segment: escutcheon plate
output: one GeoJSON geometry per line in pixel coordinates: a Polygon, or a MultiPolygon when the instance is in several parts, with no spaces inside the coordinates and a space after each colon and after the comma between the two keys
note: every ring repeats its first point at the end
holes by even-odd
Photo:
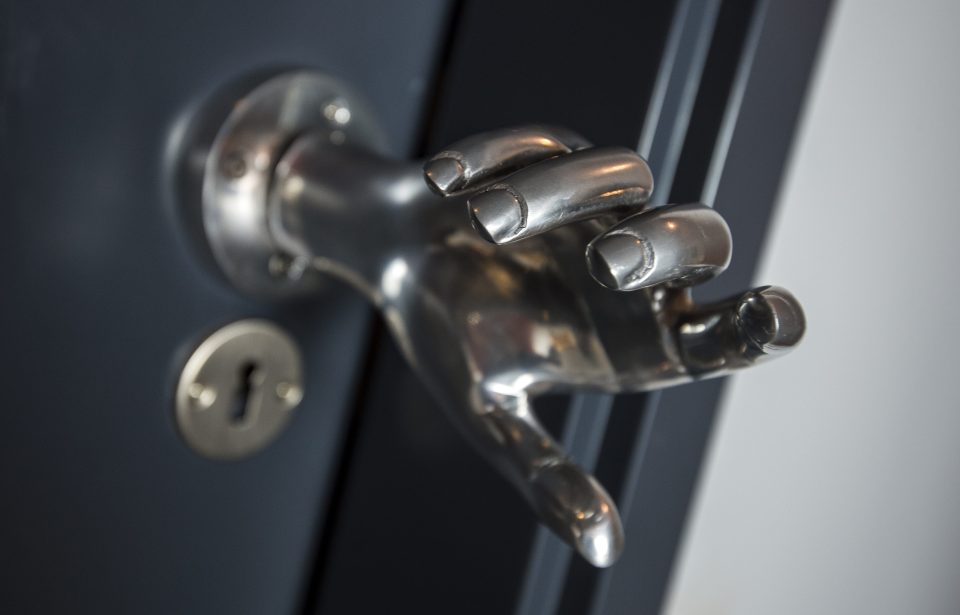
{"type": "Polygon", "coordinates": [[[184,365],[175,394],[175,409],[177,426],[183,438],[192,449],[203,456],[216,459],[236,459],[248,456],[264,448],[282,432],[303,397],[303,375],[301,355],[292,338],[270,322],[250,319],[233,322],[217,330],[202,341],[184,365]]]}

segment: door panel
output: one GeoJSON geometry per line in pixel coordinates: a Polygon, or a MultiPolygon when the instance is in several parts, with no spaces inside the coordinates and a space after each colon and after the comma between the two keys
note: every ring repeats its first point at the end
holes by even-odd
{"type": "Polygon", "coordinates": [[[324,509],[345,415],[349,411],[370,319],[368,308],[351,292],[336,287],[318,301],[278,307],[244,301],[197,266],[167,189],[164,152],[181,116],[226,80],[279,64],[317,66],[345,76],[373,102],[397,154],[407,154],[417,132],[437,46],[446,24],[446,1],[404,4],[362,1],[305,1],[103,2],[7,2],[3,7],[3,68],[2,129],[6,275],[2,308],[5,395],[0,464],[4,498],[0,548],[5,563],[1,594],[4,612],[283,613],[296,612],[324,509]],[[301,344],[307,372],[306,397],[286,433],[258,456],[232,463],[206,461],[187,449],[174,430],[171,397],[179,366],[203,334],[232,319],[265,315],[290,331],[301,344]]]}

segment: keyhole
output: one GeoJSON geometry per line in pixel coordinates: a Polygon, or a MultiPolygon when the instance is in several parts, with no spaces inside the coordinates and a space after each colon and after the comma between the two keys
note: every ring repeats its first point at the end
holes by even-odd
{"type": "Polygon", "coordinates": [[[248,362],[241,365],[239,372],[239,385],[234,400],[234,404],[231,410],[230,415],[231,421],[235,424],[243,423],[251,413],[250,408],[251,399],[259,383],[259,375],[258,365],[254,362],[248,362]]]}

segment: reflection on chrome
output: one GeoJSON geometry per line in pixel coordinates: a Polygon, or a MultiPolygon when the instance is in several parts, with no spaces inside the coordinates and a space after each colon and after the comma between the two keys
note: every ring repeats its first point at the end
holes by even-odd
{"type": "Polygon", "coordinates": [[[403,288],[404,281],[409,272],[409,267],[403,259],[398,257],[390,261],[384,268],[380,283],[380,287],[384,300],[392,300],[400,296],[403,288]]]}

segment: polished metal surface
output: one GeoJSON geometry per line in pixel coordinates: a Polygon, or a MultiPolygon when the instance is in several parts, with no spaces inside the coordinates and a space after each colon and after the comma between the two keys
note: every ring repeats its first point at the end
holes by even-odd
{"type": "MultiPolygon", "coordinates": [[[[303,272],[332,274],[352,284],[380,309],[404,355],[469,440],[522,493],[541,520],[595,566],[611,566],[623,549],[623,530],[615,504],[595,479],[576,465],[540,425],[532,408],[532,398],[549,391],[644,391],[728,373],[792,348],[805,329],[802,308],[786,290],[764,286],[716,304],[695,305],[689,287],[722,272],[731,259],[731,235],[720,215],[704,205],[674,205],[643,211],[654,186],[648,165],[635,152],[618,148],[591,148],[585,139],[562,129],[534,126],[493,132],[457,142],[424,164],[387,159],[356,143],[337,143],[324,131],[306,131],[290,141],[273,168],[266,200],[258,202],[257,234],[275,253],[283,254],[303,272]]],[[[207,234],[215,244],[235,210],[217,202],[220,192],[204,190],[204,209],[219,212],[205,219],[207,234]]],[[[225,264],[226,275],[242,290],[253,291],[263,285],[249,281],[243,269],[225,264]]],[[[246,202],[264,198],[262,186],[233,185],[232,196],[246,202]]],[[[220,165],[207,163],[206,175],[220,173],[220,165]]],[[[283,76],[260,87],[276,90],[283,76]]]]}
{"type": "Polygon", "coordinates": [[[182,144],[183,175],[187,177],[188,188],[178,190],[183,208],[200,214],[208,249],[220,269],[239,290],[255,295],[283,296],[316,288],[319,282],[306,263],[279,248],[267,226],[267,197],[277,162],[290,142],[303,133],[320,135],[332,144],[354,144],[376,151],[383,150],[385,138],[360,97],[341,82],[313,72],[294,71],[276,75],[243,95],[241,100],[218,101],[208,107],[224,107],[224,113],[201,119],[210,126],[193,127],[193,132],[210,135],[209,142],[182,144]]]}
{"type": "Polygon", "coordinates": [[[300,354],[293,339],[273,324],[260,320],[243,320],[231,323],[217,330],[202,341],[186,362],[182,370],[175,394],[175,413],[178,429],[189,446],[200,455],[216,459],[239,459],[253,454],[271,443],[284,429],[303,396],[303,380],[300,354]]]}

